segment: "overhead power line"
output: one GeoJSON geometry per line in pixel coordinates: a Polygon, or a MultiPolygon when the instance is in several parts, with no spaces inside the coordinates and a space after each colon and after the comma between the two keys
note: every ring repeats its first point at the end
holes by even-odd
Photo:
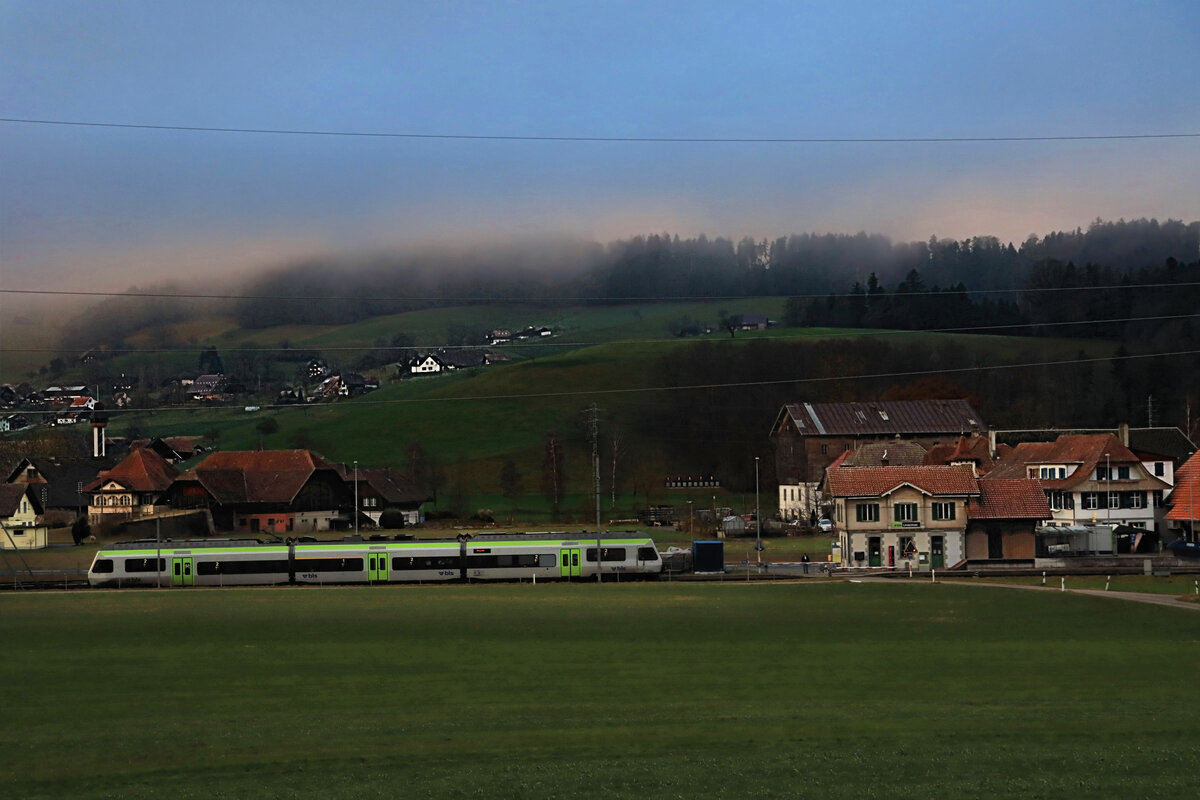
{"type": "MultiPolygon", "coordinates": [[[[774,336],[755,340],[781,342],[848,337],[864,337],[877,338],[934,333],[968,333],[1019,329],[1161,321],[1200,318],[1200,312],[1188,314],[1112,318],[1070,321],[1039,322],[915,329],[852,329],[836,330],[815,335],[801,332],[791,336],[774,336]]],[[[309,351],[325,353],[385,351],[394,350],[419,351],[448,350],[476,350],[497,346],[487,344],[465,345],[440,344],[325,346],[318,344],[299,344],[289,347],[245,347],[225,345],[221,347],[228,354],[265,353],[291,353],[309,351]]],[[[697,337],[669,337],[671,338],[586,341],[542,340],[527,342],[507,342],[500,346],[505,350],[524,348],[576,348],[611,345],[653,344],[691,342],[697,337]]],[[[110,348],[99,351],[106,356],[169,353],[178,354],[217,348],[217,343],[198,343],[190,346],[151,348],[110,348]]],[[[62,353],[64,348],[1,348],[0,354],[31,353],[62,353]]],[[[722,341],[727,341],[719,333],[714,331],[713,336],[722,341]]]]}
{"type": "MultiPolygon", "coordinates": [[[[660,302],[749,301],[762,298],[750,295],[605,296],[521,297],[477,296],[473,297],[451,296],[368,297],[349,295],[250,295],[171,292],[53,290],[33,289],[0,289],[0,294],[44,296],[154,298],[161,299],[311,301],[346,301],[378,303],[431,302],[472,304],[476,303],[535,304],[614,302],[660,302]]],[[[1087,286],[1043,287],[965,290],[963,294],[971,295],[1028,294],[1162,288],[1180,288],[1200,286],[1200,281],[1087,286]]],[[[909,292],[881,292],[875,295],[852,292],[791,293],[777,296],[800,299],[848,298],[853,297],[890,299],[932,296],[941,297],[961,293],[951,287],[946,289],[909,292]]]]}
{"type": "Polygon", "coordinates": [[[305,136],[316,137],[348,137],[423,140],[438,140],[600,143],[765,144],[875,144],[898,143],[976,143],[1143,140],[1200,138],[1200,133],[1188,132],[1121,134],[1047,135],[961,137],[951,136],[879,137],[696,137],[674,136],[653,137],[578,135],[508,135],[502,134],[327,130],[315,129],[256,128],[186,125],[150,124],[2,117],[0,122],[30,125],[212,133],[305,136]]]}

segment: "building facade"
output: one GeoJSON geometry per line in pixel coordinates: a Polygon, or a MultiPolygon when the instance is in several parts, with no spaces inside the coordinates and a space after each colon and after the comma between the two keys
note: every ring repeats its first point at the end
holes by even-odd
{"type": "Polygon", "coordinates": [[[785,520],[805,519],[822,504],[820,488],[826,470],[838,457],[867,443],[903,439],[927,449],[942,445],[954,445],[963,434],[987,432],[980,416],[966,400],[921,400],[865,403],[797,403],[784,405],[776,418],[770,434],[775,443],[780,515],[785,520]]]}
{"type": "Polygon", "coordinates": [[[968,516],[968,504],[981,495],[978,482],[970,465],[938,466],[830,467],[822,490],[834,507],[834,523],[844,567],[927,570],[953,567],[965,558],[964,537],[968,516]]]}

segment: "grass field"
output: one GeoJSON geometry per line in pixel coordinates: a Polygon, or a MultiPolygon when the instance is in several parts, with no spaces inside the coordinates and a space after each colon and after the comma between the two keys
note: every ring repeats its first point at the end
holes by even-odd
{"type": "Polygon", "coordinates": [[[1192,797],[1200,791],[1196,667],[1200,652],[1200,614],[1079,596],[942,585],[824,583],[762,585],[734,584],[543,585],[46,593],[0,596],[0,633],[9,681],[0,722],[0,797],[268,797],[922,797],[1192,797]]]}

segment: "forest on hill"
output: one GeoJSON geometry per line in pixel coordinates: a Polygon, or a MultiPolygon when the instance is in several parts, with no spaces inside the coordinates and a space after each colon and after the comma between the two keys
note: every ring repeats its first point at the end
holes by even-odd
{"type": "MultiPolygon", "coordinates": [[[[1098,281],[1104,285],[1139,282],[1145,270],[1172,270],[1171,263],[1188,265],[1200,258],[1200,222],[1141,220],[1108,222],[1097,220],[1086,229],[1030,236],[1018,246],[990,236],[897,243],[877,234],[795,234],[774,239],[682,238],[663,233],[603,244],[576,241],[530,246],[504,246],[381,255],[366,259],[312,259],[251,277],[232,298],[111,297],[67,324],[63,345],[68,350],[102,346],[117,348],[136,331],[197,315],[231,312],[242,327],[253,330],[283,324],[339,324],[435,306],[508,302],[560,304],[564,302],[618,303],[647,298],[789,297],[847,293],[858,283],[865,295],[882,286],[912,287],[914,272],[923,290],[946,290],[963,294],[993,290],[1064,288],[1098,281]]],[[[996,300],[974,312],[997,323],[1067,319],[1067,310],[1017,294],[996,300]]],[[[157,287],[160,295],[189,294],[179,287],[157,287]]],[[[1142,305],[1153,306],[1158,300],[1151,295],[1142,305]]]]}

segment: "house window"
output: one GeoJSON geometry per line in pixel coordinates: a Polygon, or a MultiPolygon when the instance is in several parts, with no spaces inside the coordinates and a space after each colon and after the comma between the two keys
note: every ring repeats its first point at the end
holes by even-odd
{"type": "Polygon", "coordinates": [[[1109,492],[1107,495],[1107,508],[1113,509],[1121,507],[1120,502],[1120,492],[1109,492]]]}
{"type": "Polygon", "coordinates": [[[1093,492],[1084,492],[1082,498],[1082,508],[1086,510],[1095,510],[1100,508],[1099,499],[1099,493],[1093,492]]]}
{"type": "Polygon", "coordinates": [[[1163,503],[1163,490],[1154,490],[1152,493],[1152,500],[1154,508],[1160,508],[1163,503]]]}
{"type": "Polygon", "coordinates": [[[828,454],[828,445],[826,444],[822,444],[820,450],[822,455],[824,455],[828,454]]]}
{"type": "Polygon", "coordinates": [[[918,521],[918,505],[915,503],[898,503],[893,506],[894,522],[914,522],[918,521]]]}
{"type": "Polygon", "coordinates": [[[1117,479],[1122,480],[1128,480],[1130,477],[1130,468],[1127,466],[1118,466],[1116,469],[1116,475],[1117,479]]]}
{"type": "Polygon", "coordinates": [[[916,557],[916,552],[915,537],[911,536],[900,536],[898,539],[900,558],[905,559],[912,559],[916,557]]]}
{"type": "Polygon", "coordinates": [[[878,503],[858,503],[856,506],[856,522],[878,522],[880,518],[878,503]]]}
{"type": "Polygon", "coordinates": [[[1056,469],[1053,467],[1046,467],[1044,466],[1040,468],[1039,478],[1044,479],[1054,479],[1056,476],[1056,469]]]}
{"type": "Polygon", "coordinates": [[[955,520],[956,516],[955,502],[934,502],[932,505],[932,519],[939,521],[955,520]]]}
{"type": "Polygon", "coordinates": [[[1160,477],[1165,476],[1165,466],[1164,462],[1154,462],[1154,475],[1160,477]]]}
{"type": "Polygon", "coordinates": [[[1128,493],[1129,497],[1129,502],[1128,507],[1136,509],[1140,509],[1145,507],[1145,497],[1143,492],[1132,492],[1128,493]]]}
{"type": "Polygon", "coordinates": [[[1111,471],[1109,467],[1105,465],[1098,465],[1096,469],[1096,480],[1106,480],[1111,478],[1111,471]]]}

